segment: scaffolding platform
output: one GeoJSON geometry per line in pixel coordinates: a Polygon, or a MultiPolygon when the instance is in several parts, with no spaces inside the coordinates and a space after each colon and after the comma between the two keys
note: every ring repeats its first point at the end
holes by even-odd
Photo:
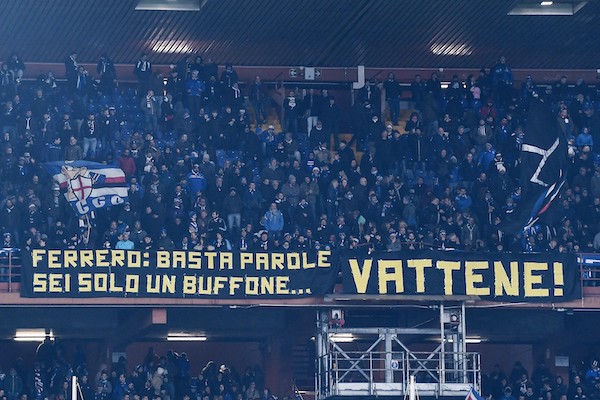
{"type": "Polygon", "coordinates": [[[440,306],[440,329],[404,328],[347,328],[332,326],[328,322],[326,316],[322,316],[318,325],[320,329],[317,335],[317,371],[315,379],[316,396],[317,400],[381,397],[409,397],[411,391],[422,400],[427,398],[464,399],[471,389],[480,390],[481,377],[479,353],[466,351],[465,325],[462,316],[464,312],[464,306],[451,316],[440,306]],[[437,337],[437,343],[431,343],[430,351],[412,350],[405,339],[415,335],[424,335],[437,337]]]}

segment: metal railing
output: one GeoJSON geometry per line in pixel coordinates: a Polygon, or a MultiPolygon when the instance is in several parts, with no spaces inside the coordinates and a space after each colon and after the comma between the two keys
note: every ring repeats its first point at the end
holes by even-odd
{"type": "Polygon", "coordinates": [[[17,248],[5,248],[0,250],[0,292],[18,292],[20,287],[19,284],[21,280],[21,250],[17,248]]]}
{"type": "Polygon", "coordinates": [[[455,395],[459,393],[464,395],[470,387],[480,388],[481,381],[480,368],[480,354],[473,352],[420,352],[350,351],[339,351],[332,349],[330,353],[318,361],[325,363],[329,366],[328,382],[322,382],[324,391],[316,390],[322,397],[364,395],[368,396],[403,395],[408,394],[410,377],[415,375],[416,389],[428,395],[441,396],[455,395]]]}
{"type": "Polygon", "coordinates": [[[406,358],[404,352],[394,352],[388,353],[380,351],[372,351],[367,353],[359,351],[353,351],[342,353],[334,350],[332,360],[332,367],[333,377],[336,383],[352,382],[373,383],[382,383],[386,382],[386,372],[390,372],[386,365],[386,357],[389,353],[393,361],[392,376],[392,382],[403,382],[405,374],[404,369],[406,365],[404,361],[406,358]]]}
{"type": "Polygon", "coordinates": [[[406,359],[406,367],[403,369],[406,371],[405,380],[407,383],[410,376],[414,375],[417,383],[430,383],[445,384],[452,383],[469,384],[475,387],[479,387],[480,379],[480,357],[479,353],[471,352],[437,352],[433,353],[427,352],[411,352],[406,359]]]}

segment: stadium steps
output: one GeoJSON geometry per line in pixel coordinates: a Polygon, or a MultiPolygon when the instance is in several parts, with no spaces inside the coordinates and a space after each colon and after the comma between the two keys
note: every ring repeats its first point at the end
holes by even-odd
{"type": "Polygon", "coordinates": [[[314,390],[314,352],[312,343],[297,344],[293,345],[291,350],[292,354],[292,371],[295,383],[300,390],[314,390]]]}
{"type": "MultiPolygon", "coordinates": [[[[400,131],[401,133],[405,132],[406,123],[411,113],[416,110],[410,109],[406,110],[400,110],[400,124],[394,125],[394,129],[400,131]]],[[[351,146],[354,152],[356,160],[360,164],[363,152],[357,149],[356,142],[351,146]]],[[[345,140],[349,143],[353,136],[353,135],[349,133],[339,133],[339,140],[345,140]]],[[[333,139],[331,139],[330,148],[334,149],[333,139]]],[[[391,121],[386,120],[386,125],[391,121]]],[[[332,150],[332,154],[336,154],[334,150],[332,150]]]]}
{"type": "MultiPolygon", "coordinates": [[[[275,127],[275,132],[283,132],[283,128],[278,116],[273,107],[268,108],[267,124],[260,124],[261,130],[266,130],[270,124],[275,127]]],[[[403,133],[405,130],[406,122],[413,111],[413,109],[400,109],[400,124],[394,125],[394,129],[403,133]]],[[[357,149],[356,143],[353,143],[352,148],[355,154],[356,161],[360,164],[363,152],[357,149]]],[[[339,140],[346,140],[346,142],[350,142],[353,136],[351,133],[339,133],[339,140]]],[[[330,147],[332,156],[335,154],[333,139],[331,139],[330,147]]],[[[248,102],[248,107],[251,111],[252,115],[254,115],[254,111],[248,102]]],[[[386,124],[391,121],[386,120],[386,124]]],[[[257,127],[253,126],[254,130],[257,127]]]]}
{"type": "MultiPolygon", "coordinates": [[[[279,133],[283,131],[283,128],[278,116],[273,107],[269,107],[268,109],[267,122],[266,124],[258,124],[260,125],[262,130],[266,130],[267,129],[269,125],[273,125],[275,128],[275,132],[279,133]]],[[[252,110],[251,114],[254,115],[254,110],[250,107],[252,110]]]]}

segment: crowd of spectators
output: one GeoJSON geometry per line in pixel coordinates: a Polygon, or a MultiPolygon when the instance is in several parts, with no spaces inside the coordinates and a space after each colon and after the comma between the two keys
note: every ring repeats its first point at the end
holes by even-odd
{"type": "Polygon", "coordinates": [[[513,250],[563,252],[600,250],[600,173],[594,143],[600,141],[600,123],[596,91],[580,79],[573,85],[564,77],[547,89],[561,129],[569,141],[568,186],[557,201],[555,220],[538,224],[522,238],[504,230],[505,223],[513,220],[521,198],[519,153],[526,126],[527,105],[533,91],[541,88],[529,77],[515,89],[511,70],[502,57],[496,66],[464,81],[455,75],[446,89],[435,72],[426,80],[417,75],[410,86],[415,108],[406,122],[399,120],[402,88],[391,72],[385,82],[370,81],[358,92],[352,109],[341,108],[327,90],[290,90],[280,85],[270,87],[258,77],[242,86],[234,67],[228,64],[222,71],[213,61],[191,56],[172,66],[167,76],[153,73],[149,55],[143,55],[134,67],[138,87],[118,85],[114,64],[106,54],[102,56],[93,75],[78,63],[75,51],[65,61],[66,86],[51,74],[40,76],[36,84],[27,86],[21,79],[25,64],[7,61],[0,71],[1,112],[0,218],[4,247],[112,248],[129,249],[304,249],[411,250],[423,248],[489,251],[513,250]],[[42,166],[42,162],[88,160],[119,166],[126,174],[129,198],[125,206],[109,207],[96,211],[88,234],[42,166]],[[274,105],[282,125],[280,133],[267,121],[274,105]],[[340,128],[348,126],[352,140],[340,140],[340,128]]]}
{"type": "Polygon", "coordinates": [[[19,357],[7,370],[0,374],[0,400],[68,400],[75,399],[72,395],[72,376],[77,377],[77,399],[89,400],[278,400],[265,385],[265,379],[262,369],[257,365],[247,367],[241,375],[234,367],[209,361],[204,367],[192,366],[192,362],[184,352],[178,353],[170,349],[165,355],[158,355],[151,346],[142,362],[132,368],[123,356],[110,366],[100,365],[97,372],[91,372],[86,361],[86,355],[81,345],[77,347],[69,362],[66,357],[61,345],[47,339],[38,348],[36,360],[33,366],[27,364],[19,357]],[[197,368],[200,373],[193,373],[197,368]]]}
{"type": "MultiPolygon", "coordinates": [[[[77,397],[89,400],[275,400],[279,398],[265,386],[265,376],[259,365],[249,366],[240,374],[234,366],[208,361],[204,366],[196,364],[183,352],[169,351],[163,355],[157,354],[153,348],[149,347],[145,356],[138,365],[132,366],[123,355],[110,365],[102,364],[95,370],[91,370],[83,347],[78,345],[68,358],[61,344],[47,339],[38,348],[34,365],[27,365],[22,358],[17,358],[6,370],[0,373],[0,400],[72,400],[72,376],[77,377],[77,397]]],[[[497,363],[491,371],[482,374],[481,393],[487,400],[592,400],[600,398],[600,363],[592,355],[589,360],[571,364],[567,376],[555,374],[541,361],[530,374],[520,361],[515,362],[509,374],[505,373],[497,363]]],[[[289,399],[287,395],[281,399],[289,399]]]]}
{"type": "Polygon", "coordinates": [[[543,361],[537,365],[530,375],[521,362],[515,362],[511,371],[508,375],[496,364],[490,372],[482,376],[483,393],[491,399],[500,400],[583,400],[600,398],[600,369],[598,360],[593,358],[588,364],[581,363],[570,366],[568,377],[557,374],[553,374],[543,361]]]}

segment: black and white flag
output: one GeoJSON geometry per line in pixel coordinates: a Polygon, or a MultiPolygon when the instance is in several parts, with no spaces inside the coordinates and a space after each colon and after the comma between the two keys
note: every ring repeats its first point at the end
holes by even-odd
{"type": "Polygon", "coordinates": [[[520,228],[526,230],[536,224],[542,216],[547,216],[551,206],[566,182],[567,158],[567,146],[566,139],[560,129],[556,117],[547,103],[538,98],[533,98],[531,101],[521,153],[521,167],[522,199],[520,203],[517,221],[521,224],[520,228]]]}

